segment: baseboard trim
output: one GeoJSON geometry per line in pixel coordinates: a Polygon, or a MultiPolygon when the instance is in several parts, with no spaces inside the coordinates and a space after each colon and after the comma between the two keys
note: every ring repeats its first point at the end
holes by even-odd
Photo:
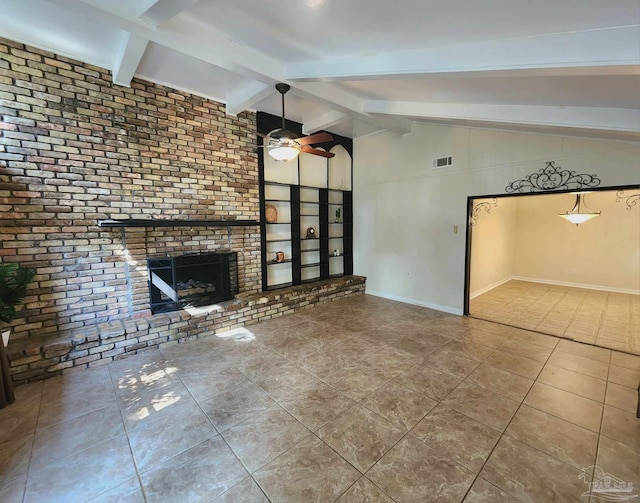
{"type": "Polygon", "coordinates": [[[595,285],[584,284],[559,281],[525,277],[517,276],[511,276],[510,280],[522,281],[561,286],[594,290],[601,291],[605,291],[613,293],[618,293],[636,295],[640,295],[640,290],[622,289],[623,288],[606,287],[595,285]]]}
{"type": "Polygon", "coordinates": [[[470,294],[470,299],[474,299],[474,298],[502,285],[513,279],[514,278],[510,276],[506,276],[508,277],[502,279],[487,286],[481,289],[475,291],[470,294]]]}
{"type": "Polygon", "coordinates": [[[381,292],[371,291],[367,289],[366,294],[372,295],[378,297],[401,302],[409,304],[432,309],[444,312],[451,314],[462,316],[463,314],[463,310],[431,303],[416,300],[389,294],[381,292]]]}

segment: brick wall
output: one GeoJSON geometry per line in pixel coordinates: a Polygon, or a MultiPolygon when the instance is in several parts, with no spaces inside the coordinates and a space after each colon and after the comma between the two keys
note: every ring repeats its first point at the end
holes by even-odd
{"type": "Polygon", "coordinates": [[[246,293],[258,291],[260,283],[259,227],[235,228],[229,236],[226,229],[182,228],[127,229],[124,244],[120,230],[98,229],[96,221],[110,218],[259,219],[257,159],[252,147],[255,142],[255,115],[245,112],[236,118],[226,116],[222,104],[134,78],[131,89],[112,84],[109,71],[0,38],[0,261],[21,262],[38,270],[21,316],[15,323],[14,340],[57,338],[59,333],[148,314],[145,256],[161,256],[230,247],[239,253],[240,289],[246,293]]]}

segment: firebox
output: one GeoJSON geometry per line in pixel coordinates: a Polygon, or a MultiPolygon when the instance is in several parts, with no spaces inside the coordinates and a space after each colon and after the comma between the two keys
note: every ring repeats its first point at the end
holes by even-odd
{"type": "Polygon", "coordinates": [[[237,253],[228,251],[184,255],[173,257],[148,258],[147,263],[149,276],[148,280],[150,300],[150,307],[153,314],[172,311],[191,306],[201,306],[232,299],[238,291],[238,278],[237,253]]]}

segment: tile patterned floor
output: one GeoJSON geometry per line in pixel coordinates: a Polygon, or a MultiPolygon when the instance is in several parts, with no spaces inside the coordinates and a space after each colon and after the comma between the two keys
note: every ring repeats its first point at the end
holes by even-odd
{"type": "Polygon", "coordinates": [[[640,296],[512,280],[475,298],[470,301],[470,314],[477,318],[570,339],[599,346],[640,355],[640,296]]]}
{"type": "Polygon", "coordinates": [[[17,402],[0,411],[0,502],[37,502],[341,502],[589,502],[586,493],[593,465],[640,488],[640,421],[635,418],[636,387],[640,381],[640,357],[469,318],[458,317],[368,296],[335,302],[239,330],[144,353],[100,367],[20,387],[17,402]]]}

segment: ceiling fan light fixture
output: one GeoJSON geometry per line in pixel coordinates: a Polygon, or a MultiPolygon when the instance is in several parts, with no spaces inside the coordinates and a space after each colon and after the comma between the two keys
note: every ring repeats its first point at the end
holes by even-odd
{"type": "Polygon", "coordinates": [[[296,144],[276,144],[268,147],[268,153],[275,161],[284,162],[290,161],[294,159],[299,155],[300,151],[300,147],[296,144]]]}
{"type": "Polygon", "coordinates": [[[576,226],[601,215],[601,211],[594,211],[588,208],[582,197],[584,193],[576,193],[576,202],[573,208],[569,211],[559,214],[559,216],[576,225],[576,226]]]}
{"type": "Polygon", "coordinates": [[[282,108],[281,127],[273,130],[265,135],[258,131],[258,136],[269,142],[259,147],[266,147],[266,151],[275,161],[286,162],[297,158],[300,153],[303,152],[327,158],[333,158],[336,154],[319,148],[312,147],[311,145],[324,143],[333,141],[333,137],[329,133],[325,132],[316,133],[308,136],[300,137],[295,133],[286,129],[284,95],[289,91],[290,85],[283,83],[278,83],[275,87],[281,95],[282,108]]]}

